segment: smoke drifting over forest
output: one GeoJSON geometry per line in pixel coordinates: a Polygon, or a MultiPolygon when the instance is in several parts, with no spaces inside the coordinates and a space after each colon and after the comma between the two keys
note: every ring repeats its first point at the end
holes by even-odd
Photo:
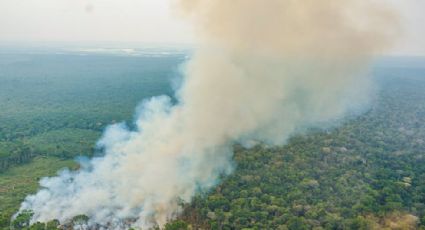
{"type": "Polygon", "coordinates": [[[109,126],[99,143],[105,150],[105,156],[92,159],[88,165],[75,172],[65,171],[56,177],[44,178],[41,182],[42,189],[34,195],[28,196],[21,206],[21,210],[29,209],[34,211],[33,221],[45,221],[57,219],[64,223],[80,213],[90,216],[90,224],[112,224],[114,229],[129,227],[124,224],[131,220],[133,226],[147,228],[163,224],[179,215],[181,202],[189,202],[197,192],[208,190],[217,184],[219,175],[232,173],[232,145],[238,142],[248,147],[255,143],[282,144],[293,134],[308,127],[323,126],[342,117],[348,112],[361,107],[367,103],[370,91],[370,81],[367,71],[370,60],[390,45],[397,26],[397,18],[394,12],[382,1],[358,0],[213,0],[179,0],[179,12],[195,24],[199,35],[200,47],[185,67],[184,81],[176,93],[177,103],[173,104],[167,96],[155,97],[145,101],[136,121],[137,128],[131,131],[123,124],[109,126]]]}

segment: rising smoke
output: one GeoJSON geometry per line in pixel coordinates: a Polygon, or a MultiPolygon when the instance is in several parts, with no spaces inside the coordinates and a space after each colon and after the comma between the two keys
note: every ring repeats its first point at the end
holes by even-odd
{"type": "Polygon", "coordinates": [[[55,177],[42,179],[40,183],[43,188],[34,195],[28,196],[22,204],[21,210],[28,209],[35,211],[33,221],[45,221],[57,219],[64,223],[80,213],[90,216],[90,224],[108,225],[115,229],[128,227],[125,223],[130,223],[135,227],[149,228],[157,225],[162,226],[180,213],[180,202],[189,202],[197,192],[207,190],[216,185],[221,174],[229,174],[232,170],[232,145],[237,142],[249,147],[254,143],[266,143],[270,145],[284,144],[290,135],[307,127],[322,126],[343,117],[347,112],[360,107],[367,102],[370,86],[367,72],[368,62],[388,46],[395,30],[396,18],[383,1],[359,0],[179,0],[180,12],[193,21],[200,38],[199,48],[185,68],[184,82],[176,94],[179,103],[173,104],[167,96],[156,97],[146,101],[136,121],[137,128],[131,131],[123,124],[109,126],[99,143],[105,150],[105,156],[92,159],[89,164],[76,172],[64,171],[55,177]]]}

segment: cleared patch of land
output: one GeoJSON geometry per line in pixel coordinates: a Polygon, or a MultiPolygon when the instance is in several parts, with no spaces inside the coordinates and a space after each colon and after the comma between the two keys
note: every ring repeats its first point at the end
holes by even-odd
{"type": "Polygon", "coordinates": [[[11,168],[0,174],[0,210],[5,213],[14,213],[18,209],[19,205],[27,195],[36,192],[39,187],[38,181],[43,177],[55,175],[57,171],[63,168],[76,168],[77,164],[71,160],[62,160],[58,158],[50,157],[38,157],[33,159],[31,163],[11,168]]]}

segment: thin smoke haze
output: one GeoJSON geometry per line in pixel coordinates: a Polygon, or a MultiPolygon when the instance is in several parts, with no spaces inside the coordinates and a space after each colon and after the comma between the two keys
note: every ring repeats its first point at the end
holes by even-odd
{"type": "Polygon", "coordinates": [[[82,213],[90,217],[89,225],[99,224],[114,229],[134,227],[147,228],[162,226],[168,221],[177,217],[181,211],[181,202],[190,202],[193,196],[201,191],[207,191],[217,184],[219,176],[233,171],[232,147],[236,142],[248,147],[256,143],[265,143],[269,145],[282,145],[292,134],[309,127],[321,127],[343,117],[346,113],[362,107],[367,103],[371,86],[367,71],[370,60],[391,45],[397,26],[397,15],[382,1],[358,0],[214,0],[181,0],[176,2],[182,15],[193,22],[199,35],[200,47],[186,66],[183,83],[176,93],[177,103],[173,103],[168,96],[154,97],[144,102],[136,122],[137,128],[131,131],[123,124],[108,127],[99,143],[105,150],[105,155],[91,160],[88,164],[78,171],[63,171],[57,176],[40,180],[42,189],[35,194],[28,196],[22,204],[21,210],[34,210],[33,221],[46,221],[54,219],[65,222],[82,213]]]}

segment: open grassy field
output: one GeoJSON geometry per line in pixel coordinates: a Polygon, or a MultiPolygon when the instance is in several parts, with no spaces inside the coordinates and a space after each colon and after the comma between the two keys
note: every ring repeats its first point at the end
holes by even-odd
{"type": "Polygon", "coordinates": [[[0,211],[7,213],[12,213],[16,212],[19,205],[22,202],[26,195],[33,193],[39,188],[38,182],[42,177],[55,175],[58,170],[65,168],[74,168],[78,166],[73,160],[63,160],[53,157],[37,157],[29,163],[11,168],[0,174],[0,211]]]}

